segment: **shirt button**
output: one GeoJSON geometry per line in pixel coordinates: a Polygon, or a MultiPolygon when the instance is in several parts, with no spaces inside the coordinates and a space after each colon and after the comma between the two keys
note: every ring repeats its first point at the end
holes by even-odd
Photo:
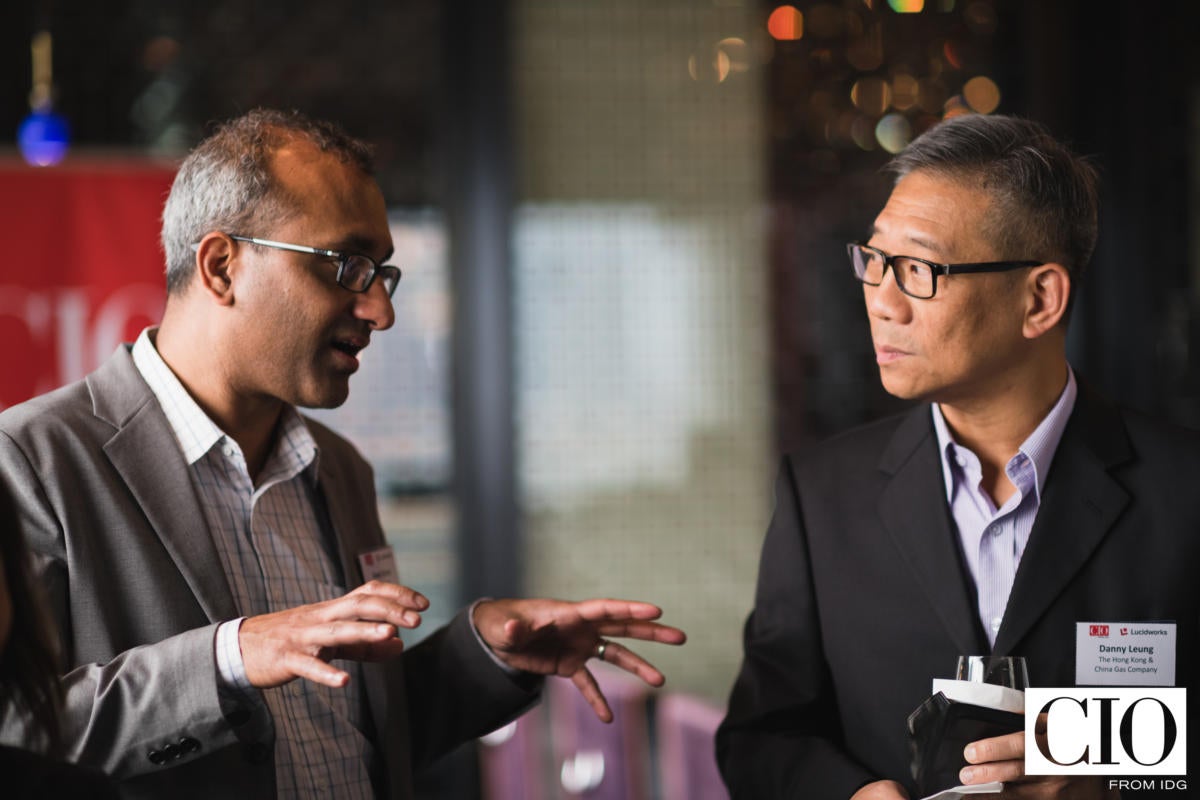
{"type": "Polygon", "coordinates": [[[234,455],[234,448],[230,445],[225,445],[223,448],[223,452],[226,457],[232,458],[234,455]]]}
{"type": "Polygon", "coordinates": [[[1002,621],[1000,617],[995,617],[991,622],[991,628],[993,632],[998,631],[1001,626],[1002,621]]]}

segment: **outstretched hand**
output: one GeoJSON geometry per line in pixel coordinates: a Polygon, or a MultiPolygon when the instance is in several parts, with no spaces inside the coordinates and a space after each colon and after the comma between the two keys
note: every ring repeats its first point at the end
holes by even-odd
{"type": "Polygon", "coordinates": [[[603,722],[612,721],[612,711],[586,663],[589,658],[600,656],[606,661],[636,676],[651,686],[661,686],[666,679],[655,667],[622,644],[606,640],[609,636],[680,645],[687,640],[682,630],[656,622],[662,610],[648,603],[608,599],[595,599],[573,602],[544,599],[507,599],[481,602],[474,611],[474,624],[486,643],[510,667],[532,673],[569,677],[603,722]]]}

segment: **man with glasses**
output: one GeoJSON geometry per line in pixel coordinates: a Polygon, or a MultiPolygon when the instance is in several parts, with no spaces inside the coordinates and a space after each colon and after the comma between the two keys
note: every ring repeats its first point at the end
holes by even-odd
{"type": "MultiPolygon", "coordinates": [[[[953,677],[958,655],[1023,656],[1035,686],[1075,686],[1077,622],[1174,622],[1177,637],[1176,682],[1186,687],[1200,657],[1200,495],[1200,438],[1113,407],[1074,375],[1065,358],[1066,321],[1096,239],[1097,195],[1095,170],[1033,122],[1007,117],[965,116],[944,122],[922,135],[892,162],[895,186],[864,243],[849,245],[849,264],[863,291],[880,377],[887,392],[919,404],[905,415],[868,425],[784,460],[776,486],[776,509],[764,543],[754,610],[745,627],[744,658],[717,741],[718,762],[735,798],[916,798],[905,719],[931,692],[931,679],[953,677]]],[[[1024,737],[1020,732],[968,745],[961,783],[1004,782],[1006,797],[1105,797],[1111,793],[1102,779],[1025,776],[1024,737]]]]}
{"type": "MultiPolygon", "coordinates": [[[[416,627],[429,602],[378,565],[388,554],[378,515],[371,469],[349,443],[297,412],[296,407],[334,407],[345,401],[362,350],[395,320],[391,297],[399,281],[382,193],[372,177],[369,150],[333,126],[295,114],[256,110],[224,125],[186,157],[162,214],[168,297],[163,319],[85,379],[0,414],[0,476],[16,498],[63,644],[64,732],[70,758],[111,772],[128,797],[410,797],[412,773],[459,743],[501,725],[536,700],[543,674],[570,677],[603,721],[612,715],[585,662],[596,656],[658,686],[663,675],[611,636],[681,644],[683,632],[655,622],[659,609],[637,601],[482,600],[408,652],[396,630],[416,627]]],[[[27,721],[11,710],[0,729],[3,738],[28,744],[27,721]]]]}

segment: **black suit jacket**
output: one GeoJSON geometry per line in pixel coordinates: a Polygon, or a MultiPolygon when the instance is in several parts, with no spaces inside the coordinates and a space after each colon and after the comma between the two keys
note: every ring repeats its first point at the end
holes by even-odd
{"type": "MultiPolygon", "coordinates": [[[[945,498],[944,482],[929,406],[922,406],[906,415],[857,429],[815,448],[803,458],[784,457],[777,483],[775,512],[764,543],[754,610],[744,629],[745,658],[717,739],[718,762],[735,798],[848,798],[860,785],[878,779],[898,780],[913,791],[905,719],[929,693],[932,677],[952,677],[957,656],[989,652],[977,613],[975,595],[945,498]]],[[[1178,624],[1176,684],[1195,687],[1200,651],[1200,434],[1167,427],[1116,409],[1081,385],[1076,405],[1047,475],[1042,501],[992,653],[1026,656],[1033,686],[1075,686],[1075,622],[1173,620],[1178,624]]],[[[1189,720],[1196,720],[1197,696],[1189,697],[1189,720]]],[[[1200,770],[1193,747],[1189,766],[1200,770]]]]}

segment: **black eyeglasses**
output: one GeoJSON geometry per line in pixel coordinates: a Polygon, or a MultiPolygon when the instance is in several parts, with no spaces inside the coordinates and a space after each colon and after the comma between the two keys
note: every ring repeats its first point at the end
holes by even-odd
{"type": "Polygon", "coordinates": [[[891,268],[898,287],[905,294],[918,299],[929,299],[935,295],[938,275],[1000,272],[1029,267],[1041,266],[1044,262],[1031,260],[941,264],[915,257],[900,255],[889,255],[878,249],[867,245],[849,244],[847,247],[855,277],[866,285],[879,286],[882,282],[887,269],[891,268]]]}
{"type": "Polygon", "coordinates": [[[352,292],[361,293],[368,290],[378,275],[389,297],[393,295],[402,275],[400,268],[392,265],[382,265],[365,255],[311,247],[230,234],[231,239],[266,247],[329,257],[337,260],[338,266],[336,281],[338,285],[352,292]]]}

